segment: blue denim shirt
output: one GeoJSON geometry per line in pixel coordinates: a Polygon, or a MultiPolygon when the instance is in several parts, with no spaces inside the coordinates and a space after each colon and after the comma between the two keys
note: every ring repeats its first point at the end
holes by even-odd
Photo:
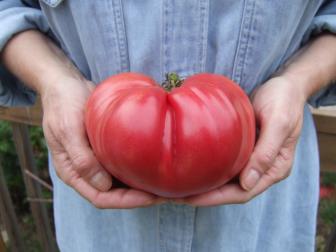
{"type": "MultiPolygon", "coordinates": [[[[144,72],[161,83],[166,72],[176,72],[183,76],[205,71],[223,74],[233,79],[248,93],[267,79],[312,36],[324,31],[336,32],[336,1],[306,0],[286,0],[280,1],[258,0],[141,0],[102,0],[98,1],[48,0],[41,1],[42,12],[35,1],[2,0],[0,4],[0,51],[14,34],[29,29],[39,29],[53,37],[86,77],[98,83],[110,75],[126,71],[144,72]]],[[[158,206],[128,210],[98,210],[57,177],[50,159],[50,172],[54,187],[54,210],[57,240],[61,251],[79,251],[162,252],[208,251],[253,252],[314,251],[314,245],[318,196],[319,166],[315,130],[309,110],[305,108],[303,129],[298,144],[292,172],[289,177],[247,203],[242,204],[200,208],[169,203],[158,206]]],[[[30,104],[35,94],[1,71],[0,103],[6,105],[30,104]]],[[[331,86],[318,94],[312,101],[316,104],[332,103],[336,101],[335,87],[331,86]]]]}

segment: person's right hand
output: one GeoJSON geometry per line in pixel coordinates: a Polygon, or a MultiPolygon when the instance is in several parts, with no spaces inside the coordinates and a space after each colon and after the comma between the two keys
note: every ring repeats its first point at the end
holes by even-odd
{"type": "Polygon", "coordinates": [[[63,181],[74,189],[98,208],[128,208],[143,207],[162,202],[163,199],[151,194],[133,189],[117,188],[113,187],[111,175],[107,173],[97,160],[90,147],[86,134],[84,122],[84,114],[86,101],[94,87],[92,83],[84,79],[68,78],[63,78],[43,89],[41,95],[44,115],[43,116],[43,128],[46,140],[52,156],[54,166],[57,174],[63,181]]]}

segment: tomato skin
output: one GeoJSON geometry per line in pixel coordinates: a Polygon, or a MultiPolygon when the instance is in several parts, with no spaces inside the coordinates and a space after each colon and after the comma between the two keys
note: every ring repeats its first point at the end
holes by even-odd
{"type": "Polygon", "coordinates": [[[165,197],[175,198],[199,194],[216,188],[224,184],[237,175],[246,163],[252,151],[255,141],[255,121],[253,109],[246,94],[235,83],[223,76],[214,74],[202,73],[194,75],[186,79],[182,86],[167,92],[147,76],[136,73],[123,73],[111,77],[101,83],[91,95],[87,103],[85,123],[90,143],[99,161],[113,176],[132,187],[165,197]]]}

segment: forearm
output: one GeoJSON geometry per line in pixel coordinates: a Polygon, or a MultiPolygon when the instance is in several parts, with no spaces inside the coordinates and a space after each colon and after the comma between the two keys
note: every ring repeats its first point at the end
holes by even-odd
{"type": "Polygon", "coordinates": [[[305,99],[307,99],[321,88],[325,87],[333,81],[336,80],[336,36],[328,34],[324,34],[315,39],[302,49],[286,63],[284,67],[276,74],[291,80],[298,88],[302,89],[305,99]]]}
{"type": "Polygon", "coordinates": [[[52,85],[55,85],[62,78],[67,77],[79,79],[83,78],[79,71],[75,67],[72,63],[58,47],[47,37],[38,31],[34,30],[28,30],[17,35],[8,42],[1,55],[1,60],[8,69],[10,71],[25,83],[26,85],[40,93],[42,93],[52,85]]]}

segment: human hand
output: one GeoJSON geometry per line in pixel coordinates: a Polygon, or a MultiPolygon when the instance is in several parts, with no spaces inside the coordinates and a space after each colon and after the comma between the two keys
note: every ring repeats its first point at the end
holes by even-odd
{"type": "Polygon", "coordinates": [[[274,184],[284,179],[290,174],[295,152],[295,147],[299,137],[302,125],[304,104],[306,100],[305,93],[301,89],[301,85],[297,85],[293,80],[283,77],[276,77],[271,79],[257,89],[252,97],[252,102],[255,112],[256,120],[260,131],[259,138],[248,162],[240,174],[239,180],[240,184],[234,183],[230,183],[223,186],[212,191],[182,199],[177,201],[181,203],[191,204],[197,206],[210,206],[222,204],[228,204],[245,203],[264,191],[274,184]]]}
{"type": "Polygon", "coordinates": [[[44,114],[43,119],[43,127],[46,140],[50,150],[57,175],[67,184],[74,189],[98,208],[128,208],[143,207],[162,202],[162,199],[154,195],[133,189],[117,188],[113,188],[112,177],[103,168],[96,159],[94,154],[91,149],[87,138],[84,123],[84,112],[86,101],[94,87],[92,83],[83,79],[73,78],[63,78],[57,81],[57,85],[51,85],[43,89],[41,93],[44,114]]]}

